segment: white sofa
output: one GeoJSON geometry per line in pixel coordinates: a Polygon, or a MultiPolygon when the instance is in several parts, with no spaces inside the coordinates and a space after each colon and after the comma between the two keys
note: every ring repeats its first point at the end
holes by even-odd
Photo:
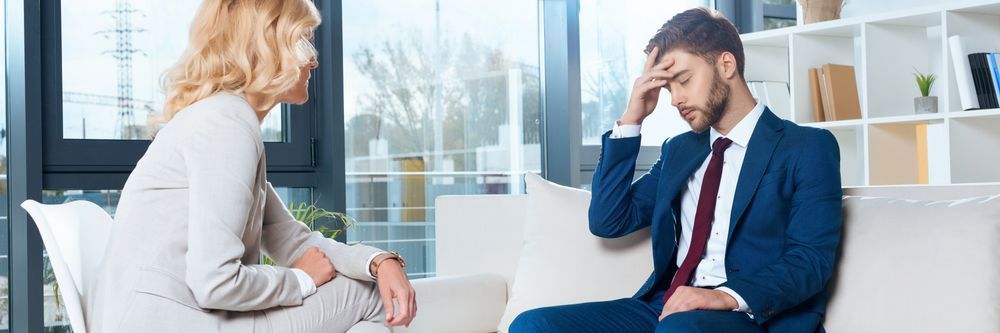
{"type": "MultiPolygon", "coordinates": [[[[840,263],[830,286],[831,298],[824,324],[828,332],[1000,332],[1000,208],[1000,184],[978,185],[864,187],[845,188],[845,221],[840,263]],[[931,202],[969,198],[975,199],[931,202]]],[[[436,200],[437,277],[412,281],[418,295],[418,315],[409,328],[397,328],[395,332],[495,332],[507,308],[515,275],[527,273],[517,271],[525,239],[525,221],[533,220],[529,214],[539,214],[539,209],[557,210],[555,214],[586,218],[587,202],[582,191],[543,184],[532,185],[529,180],[527,195],[508,195],[442,196],[436,200]],[[528,208],[530,201],[541,186],[557,197],[572,197],[559,204],[528,208]]],[[[629,297],[650,272],[651,266],[639,264],[616,268],[614,279],[628,282],[573,289],[587,300],[597,300],[629,297]]],[[[652,262],[647,233],[623,240],[596,240],[607,256],[640,262],[652,262]]],[[[548,292],[544,291],[539,295],[530,295],[536,302],[548,292]]],[[[587,221],[583,219],[578,226],[586,232],[587,221]]],[[[569,232],[580,236],[580,230],[569,232]]],[[[560,304],[558,298],[549,304],[560,304]]]]}

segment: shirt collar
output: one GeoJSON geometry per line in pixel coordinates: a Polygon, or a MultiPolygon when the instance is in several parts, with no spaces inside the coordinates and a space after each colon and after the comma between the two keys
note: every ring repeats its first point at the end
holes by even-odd
{"type": "MultiPolygon", "coordinates": [[[[749,143],[754,130],[759,119],[763,113],[765,106],[758,101],[755,106],[742,120],[739,121],[733,128],[726,137],[733,141],[734,144],[746,149],[749,143]]],[[[710,127],[710,135],[711,143],[714,144],[715,140],[724,136],[713,127],[710,127]]]]}

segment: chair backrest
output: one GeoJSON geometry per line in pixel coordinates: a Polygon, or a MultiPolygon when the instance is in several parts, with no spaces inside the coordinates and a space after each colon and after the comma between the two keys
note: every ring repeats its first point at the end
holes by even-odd
{"type": "Polygon", "coordinates": [[[490,273],[503,276],[510,287],[519,260],[523,239],[523,229],[526,218],[527,195],[461,195],[439,196],[436,200],[436,268],[438,276],[490,273]]]}
{"type": "Polygon", "coordinates": [[[100,207],[90,202],[80,201],[51,205],[39,203],[33,200],[27,200],[21,204],[35,222],[49,257],[59,287],[60,299],[67,311],[73,331],[80,333],[86,332],[84,309],[86,302],[86,291],[94,278],[102,258],[111,228],[111,217],[100,207]]]}

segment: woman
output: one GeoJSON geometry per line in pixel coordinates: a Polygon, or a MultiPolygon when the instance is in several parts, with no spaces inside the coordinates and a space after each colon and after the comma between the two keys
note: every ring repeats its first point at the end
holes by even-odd
{"type": "Polygon", "coordinates": [[[265,159],[259,123],[277,103],[303,104],[308,98],[307,85],[311,69],[318,67],[311,39],[321,19],[310,0],[204,0],[191,27],[189,47],[179,62],[165,74],[166,103],[163,126],[130,176],[123,190],[105,259],[87,300],[88,330],[96,332],[389,332],[387,325],[408,325],[416,311],[414,293],[403,271],[402,257],[363,245],[349,246],[327,239],[293,219],[266,179],[265,159]],[[274,259],[278,266],[259,265],[260,253],[274,259]]]}

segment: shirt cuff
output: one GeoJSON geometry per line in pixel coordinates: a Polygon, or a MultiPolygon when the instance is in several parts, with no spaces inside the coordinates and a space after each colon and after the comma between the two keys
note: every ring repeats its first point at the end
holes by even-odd
{"type": "Polygon", "coordinates": [[[746,313],[750,313],[752,312],[743,298],[737,293],[731,289],[727,287],[720,287],[715,289],[724,292],[731,296],[736,300],[738,304],[738,308],[733,310],[734,311],[742,312],[746,313]]]}
{"type": "Polygon", "coordinates": [[[302,293],[302,297],[304,298],[313,294],[316,292],[317,288],[311,277],[307,273],[300,269],[296,268],[291,268],[291,271],[295,274],[299,284],[302,293]]]}
{"type": "Polygon", "coordinates": [[[609,138],[615,139],[636,137],[640,135],[641,125],[621,125],[616,121],[609,138]]]}
{"type": "Polygon", "coordinates": [[[371,270],[370,270],[372,263],[376,257],[380,255],[389,253],[390,252],[381,251],[379,252],[373,253],[368,259],[366,262],[366,269],[368,276],[372,278],[372,279],[376,279],[376,278],[371,270]]]}

